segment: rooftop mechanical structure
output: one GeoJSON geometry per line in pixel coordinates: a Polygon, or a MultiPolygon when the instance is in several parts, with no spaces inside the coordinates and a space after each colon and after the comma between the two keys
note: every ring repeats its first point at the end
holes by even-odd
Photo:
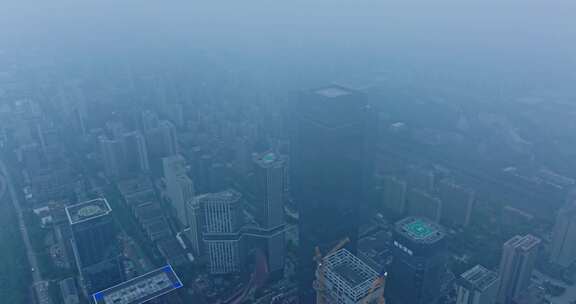
{"type": "Polygon", "coordinates": [[[92,220],[96,218],[105,216],[111,212],[111,208],[105,198],[99,198],[69,206],[65,209],[70,224],[73,225],[92,220]]]}
{"type": "Polygon", "coordinates": [[[170,264],[135,278],[104,290],[93,294],[93,300],[95,304],[142,304],[162,296],[184,286],[170,264]]]}
{"type": "Polygon", "coordinates": [[[414,217],[408,217],[396,223],[396,232],[406,238],[415,243],[422,244],[433,244],[441,240],[445,235],[443,228],[431,221],[424,218],[414,217]]]}

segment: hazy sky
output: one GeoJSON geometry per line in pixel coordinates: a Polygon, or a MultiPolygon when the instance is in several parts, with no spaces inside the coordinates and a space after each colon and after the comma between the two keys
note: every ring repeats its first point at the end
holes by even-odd
{"type": "Polygon", "coordinates": [[[512,67],[522,67],[522,73],[552,73],[551,78],[573,78],[576,67],[576,1],[514,0],[408,0],[398,1],[376,0],[301,0],[279,1],[270,0],[224,1],[146,1],[92,1],[14,1],[0,0],[0,42],[7,46],[16,45],[71,51],[77,50],[95,55],[121,50],[130,52],[169,49],[190,46],[210,52],[229,52],[243,56],[246,62],[298,63],[314,65],[314,61],[345,65],[377,65],[385,61],[404,62],[430,69],[477,69],[512,67]]]}
{"type": "MultiPolygon", "coordinates": [[[[408,0],[398,1],[376,0],[315,0],[267,1],[259,0],[237,1],[153,1],[149,0],[133,1],[90,0],[86,1],[18,1],[2,0],[0,14],[2,27],[0,33],[20,36],[26,40],[46,36],[78,42],[105,37],[136,37],[166,35],[183,39],[187,36],[212,41],[222,38],[243,37],[245,42],[258,39],[292,42],[301,36],[349,41],[377,40],[379,35],[393,35],[381,39],[405,36],[406,40],[417,39],[422,42],[436,40],[443,43],[468,36],[466,40],[481,43],[507,40],[511,43],[522,38],[546,36],[556,39],[563,39],[576,33],[576,5],[574,1],[498,0],[408,0]]],[[[234,38],[235,43],[242,41],[234,38]]]]}

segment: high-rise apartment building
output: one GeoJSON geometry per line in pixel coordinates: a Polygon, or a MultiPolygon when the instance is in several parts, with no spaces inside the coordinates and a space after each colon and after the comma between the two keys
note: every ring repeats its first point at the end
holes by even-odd
{"type": "Polygon", "coordinates": [[[194,197],[195,191],[193,181],[187,176],[186,161],[181,155],[175,155],[173,156],[163,158],[163,167],[167,193],[172,207],[172,213],[179,222],[182,227],[187,226],[188,220],[186,213],[188,204],[194,197]]]}
{"type": "Polygon", "coordinates": [[[351,241],[348,246],[350,251],[355,252],[359,223],[359,211],[363,201],[363,195],[367,126],[367,115],[369,107],[362,93],[339,86],[334,85],[301,93],[293,115],[292,151],[291,162],[293,195],[299,210],[299,263],[298,267],[299,295],[301,303],[313,303],[315,295],[312,286],[315,265],[312,259],[317,245],[324,251],[329,250],[342,239],[348,237],[351,241]]]}
{"type": "Polygon", "coordinates": [[[123,172],[124,153],[124,149],[122,141],[109,139],[104,137],[100,137],[99,141],[104,168],[106,175],[111,178],[116,178],[121,176],[123,172]]]}
{"type": "Polygon", "coordinates": [[[457,295],[456,304],[495,304],[497,296],[499,284],[499,278],[497,273],[491,271],[480,265],[477,265],[460,275],[456,282],[457,288],[457,295]]]}
{"type": "Polygon", "coordinates": [[[89,295],[95,292],[120,283],[123,279],[123,272],[121,266],[121,251],[116,238],[117,234],[111,214],[111,209],[108,203],[104,198],[92,200],[66,207],[66,211],[72,233],[72,246],[82,285],[86,295],[89,295]]]}
{"type": "Polygon", "coordinates": [[[187,212],[186,214],[188,219],[187,224],[188,225],[187,236],[190,241],[192,249],[193,254],[197,257],[203,255],[203,251],[204,249],[202,237],[204,216],[201,206],[200,199],[204,196],[200,195],[195,197],[187,204],[187,212]]]}
{"type": "Polygon", "coordinates": [[[149,157],[153,160],[159,159],[177,154],[178,150],[177,135],[175,127],[171,122],[164,120],[157,122],[157,125],[152,124],[151,128],[145,130],[145,134],[149,157]]]}
{"type": "Polygon", "coordinates": [[[552,245],[550,257],[551,262],[562,267],[568,267],[576,261],[576,205],[571,204],[560,209],[557,214],[556,221],[553,231],[552,245]]]}
{"type": "Polygon", "coordinates": [[[150,170],[146,143],[143,135],[138,131],[131,131],[133,132],[124,133],[122,137],[124,145],[125,160],[127,169],[132,172],[147,172],[150,170]]]}
{"type": "Polygon", "coordinates": [[[103,136],[99,139],[102,158],[106,175],[111,178],[123,178],[137,175],[141,173],[149,171],[148,155],[144,138],[139,131],[123,133],[114,139],[110,139],[103,136]]]}
{"type": "Polygon", "coordinates": [[[445,233],[443,228],[428,218],[408,217],[395,224],[392,255],[393,259],[388,271],[389,277],[386,290],[387,298],[391,299],[393,304],[434,304],[442,297],[445,291],[446,272],[445,233]]]}
{"type": "Polygon", "coordinates": [[[500,266],[500,285],[498,295],[498,303],[503,304],[510,304],[514,299],[522,294],[530,284],[532,273],[537,256],[539,247],[541,240],[535,236],[529,235],[524,236],[515,236],[504,243],[500,266]]]}

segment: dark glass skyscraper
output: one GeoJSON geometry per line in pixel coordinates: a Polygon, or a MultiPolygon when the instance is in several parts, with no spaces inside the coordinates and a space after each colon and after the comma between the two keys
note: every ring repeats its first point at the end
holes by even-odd
{"type": "Polygon", "coordinates": [[[446,280],[446,257],[444,249],[445,243],[445,232],[441,226],[426,218],[408,217],[395,224],[393,247],[393,261],[388,270],[389,275],[386,288],[387,300],[394,304],[435,304],[443,294],[446,280]]]}
{"type": "Polygon", "coordinates": [[[348,250],[355,252],[359,220],[359,208],[363,201],[364,156],[366,148],[367,124],[367,113],[369,108],[362,93],[339,86],[329,86],[301,93],[293,113],[292,164],[293,194],[299,209],[299,259],[298,274],[300,303],[313,303],[314,295],[312,284],[316,266],[313,260],[316,245],[325,253],[346,237],[350,238],[348,250]]]}
{"type": "Polygon", "coordinates": [[[111,208],[105,199],[96,199],[67,207],[66,211],[72,232],[72,239],[73,249],[77,266],[82,280],[82,285],[84,292],[88,295],[120,283],[123,279],[123,274],[121,266],[121,253],[117,239],[117,232],[111,214],[111,208]]]}

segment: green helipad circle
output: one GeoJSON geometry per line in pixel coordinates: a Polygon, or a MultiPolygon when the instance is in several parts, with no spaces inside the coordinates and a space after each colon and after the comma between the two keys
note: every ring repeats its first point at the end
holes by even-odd
{"type": "Polygon", "coordinates": [[[419,219],[418,219],[406,225],[406,229],[410,234],[413,237],[417,239],[422,239],[426,238],[431,235],[434,231],[434,229],[427,223],[419,219]]]}

